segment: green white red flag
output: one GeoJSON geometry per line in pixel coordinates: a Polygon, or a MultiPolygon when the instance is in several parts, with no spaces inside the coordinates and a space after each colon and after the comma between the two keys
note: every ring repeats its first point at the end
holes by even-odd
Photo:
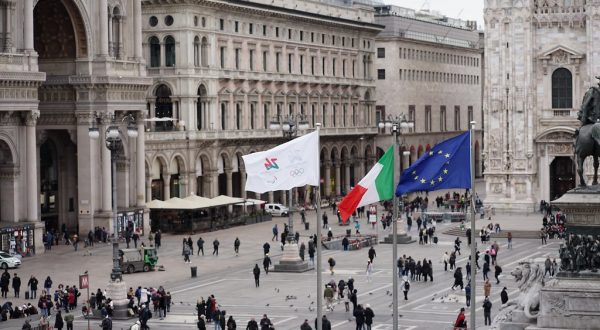
{"type": "Polygon", "coordinates": [[[388,200],[393,198],[394,190],[394,148],[391,146],[367,174],[344,198],[338,206],[340,215],[344,222],[353,214],[357,207],[372,204],[384,200],[388,200]]]}

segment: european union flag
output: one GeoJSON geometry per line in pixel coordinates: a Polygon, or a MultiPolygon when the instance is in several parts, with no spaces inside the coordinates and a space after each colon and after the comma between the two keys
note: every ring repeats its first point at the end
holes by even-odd
{"type": "Polygon", "coordinates": [[[411,166],[403,172],[396,190],[396,195],[399,196],[406,193],[420,191],[432,191],[451,188],[459,188],[470,189],[472,186],[471,182],[470,151],[470,131],[437,144],[432,149],[428,151],[411,166]]]}

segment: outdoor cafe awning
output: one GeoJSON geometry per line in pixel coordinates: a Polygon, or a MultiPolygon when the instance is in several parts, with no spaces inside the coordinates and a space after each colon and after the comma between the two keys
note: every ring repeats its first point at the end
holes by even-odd
{"type": "Polygon", "coordinates": [[[247,199],[232,197],[221,195],[211,199],[194,195],[192,195],[183,199],[175,197],[166,201],[154,200],[147,204],[147,208],[158,210],[186,210],[203,209],[222,206],[232,205],[236,205],[236,204],[248,206],[264,204],[264,201],[255,199],[247,199]]]}

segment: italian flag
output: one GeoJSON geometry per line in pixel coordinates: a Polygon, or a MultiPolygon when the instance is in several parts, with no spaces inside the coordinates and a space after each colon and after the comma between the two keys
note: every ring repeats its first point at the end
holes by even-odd
{"type": "Polygon", "coordinates": [[[358,207],[393,198],[394,190],[394,150],[393,145],[385,153],[382,157],[367,174],[344,198],[338,206],[339,211],[342,218],[345,223],[358,207]]]}

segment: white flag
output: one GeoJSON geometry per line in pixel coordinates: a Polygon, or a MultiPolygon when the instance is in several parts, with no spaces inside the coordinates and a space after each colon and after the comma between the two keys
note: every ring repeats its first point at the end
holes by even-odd
{"type": "Polygon", "coordinates": [[[284,190],[307,185],[318,186],[320,181],[319,174],[319,136],[317,131],[315,131],[278,146],[272,149],[243,156],[247,177],[245,190],[260,193],[271,191],[284,190]]]}

